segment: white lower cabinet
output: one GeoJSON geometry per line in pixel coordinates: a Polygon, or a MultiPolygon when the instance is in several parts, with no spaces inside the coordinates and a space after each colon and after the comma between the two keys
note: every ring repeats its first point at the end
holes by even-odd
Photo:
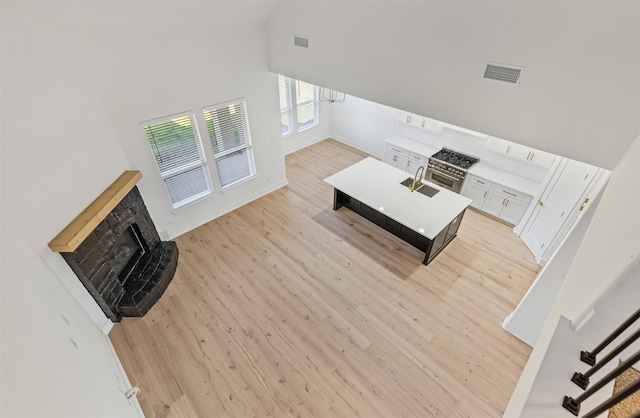
{"type": "Polygon", "coordinates": [[[506,188],[501,185],[473,175],[468,175],[466,179],[462,194],[467,197],[473,200],[471,206],[511,224],[516,225],[521,219],[532,200],[533,197],[511,189],[506,188]]]}
{"type": "Polygon", "coordinates": [[[425,171],[426,171],[427,164],[428,158],[424,156],[411,152],[410,153],[408,158],[408,162],[406,167],[406,171],[415,175],[419,167],[423,166],[425,171]]]}
{"type": "Polygon", "coordinates": [[[466,181],[469,182],[465,184],[465,190],[462,191],[462,194],[472,200],[471,206],[477,209],[481,209],[484,203],[489,191],[491,184],[481,180],[476,178],[475,177],[473,182],[470,182],[468,178],[466,181]]]}
{"type": "Polygon", "coordinates": [[[513,225],[518,224],[522,218],[526,210],[531,202],[531,197],[526,201],[511,198],[507,199],[499,217],[503,220],[513,225]]]}
{"type": "Polygon", "coordinates": [[[397,168],[407,171],[407,168],[409,160],[409,152],[399,147],[387,146],[385,152],[383,161],[388,164],[397,168]]]}

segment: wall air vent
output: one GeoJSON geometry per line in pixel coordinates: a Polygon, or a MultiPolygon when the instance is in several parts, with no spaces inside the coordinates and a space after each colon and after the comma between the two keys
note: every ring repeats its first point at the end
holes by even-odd
{"type": "Polygon", "coordinates": [[[500,64],[487,63],[486,70],[485,68],[484,78],[507,82],[514,84],[518,84],[520,80],[523,69],[518,67],[499,65],[500,64]]]}
{"type": "Polygon", "coordinates": [[[294,45],[297,46],[301,47],[308,48],[309,44],[309,39],[304,37],[296,36],[294,36],[294,45]]]}

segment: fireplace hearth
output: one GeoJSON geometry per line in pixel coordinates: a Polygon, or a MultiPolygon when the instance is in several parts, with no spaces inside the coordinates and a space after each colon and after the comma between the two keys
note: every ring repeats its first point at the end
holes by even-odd
{"type": "MultiPolygon", "coordinates": [[[[127,186],[131,188],[121,200],[117,201],[117,192],[111,200],[113,207],[94,228],[75,235],[85,236],[77,246],[73,245],[62,246],[54,242],[64,236],[66,229],[49,244],[51,248],[59,252],[107,316],[114,322],[118,322],[125,316],[143,316],[159,300],[175,274],[178,258],[178,250],[175,242],[161,240],[137,187],[134,183],[127,186]]],[[[91,205],[76,220],[87,212],[91,212],[91,205]]],[[[92,205],[100,201],[101,195],[92,205]]],[[[80,220],[78,224],[88,223],[80,220]]],[[[67,229],[72,228],[73,222],[67,229]]]]}

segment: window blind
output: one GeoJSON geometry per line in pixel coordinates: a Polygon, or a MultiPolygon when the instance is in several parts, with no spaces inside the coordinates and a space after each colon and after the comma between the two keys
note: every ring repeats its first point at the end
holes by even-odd
{"type": "Polygon", "coordinates": [[[309,83],[298,80],[293,80],[282,75],[278,75],[281,115],[281,122],[282,134],[285,135],[305,130],[318,124],[318,87],[309,83]]]}
{"type": "Polygon", "coordinates": [[[292,107],[291,79],[278,74],[280,105],[281,119],[281,125],[282,135],[286,135],[293,132],[292,107]]]}
{"type": "Polygon", "coordinates": [[[298,131],[303,130],[316,125],[317,123],[317,110],[318,98],[317,87],[311,84],[302,81],[296,80],[296,93],[297,117],[298,131]]]}
{"type": "Polygon", "coordinates": [[[163,179],[173,207],[176,208],[212,193],[212,187],[204,156],[200,139],[193,114],[176,117],[145,125],[144,130],[153,153],[160,174],[163,179]]]}
{"type": "Polygon", "coordinates": [[[203,110],[208,131],[214,153],[218,174],[223,188],[230,186],[241,181],[255,176],[255,169],[245,101],[237,101],[208,107],[203,110]]]}

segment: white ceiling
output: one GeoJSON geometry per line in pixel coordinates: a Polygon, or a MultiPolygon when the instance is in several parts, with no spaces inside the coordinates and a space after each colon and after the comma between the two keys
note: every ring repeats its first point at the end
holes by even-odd
{"type": "Polygon", "coordinates": [[[381,103],[604,167],[613,168],[637,134],[640,124],[640,2],[489,1],[158,1],[1,1],[1,6],[14,8],[66,34],[86,50],[96,43],[116,45],[137,39],[173,39],[188,27],[191,35],[207,37],[213,29],[230,28],[228,39],[233,39],[233,29],[249,25],[267,25],[270,70],[381,103]],[[484,80],[480,75],[487,60],[526,67],[521,84],[515,88],[484,80]],[[310,49],[294,48],[291,40],[293,35],[311,36],[310,49]]]}
{"type": "Polygon", "coordinates": [[[269,64],[272,71],[380,103],[603,167],[612,169],[638,134],[640,125],[640,2],[576,1],[476,1],[283,1],[268,22],[269,64]],[[520,84],[516,86],[482,78],[487,61],[525,67],[520,84]],[[293,39],[298,34],[309,38],[309,48],[295,47],[293,39]]]}
{"type": "Polygon", "coordinates": [[[172,31],[186,24],[204,30],[208,28],[219,28],[263,24],[268,20],[280,3],[280,0],[238,1],[223,1],[215,0],[187,1],[181,0],[169,1],[147,0],[89,0],[85,1],[2,1],[3,5],[17,9],[63,32],[71,35],[78,34],[89,34],[93,31],[119,33],[127,33],[138,30],[141,22],[146,26],[153,20],[158,28],[165,28],[172,31]]]}

